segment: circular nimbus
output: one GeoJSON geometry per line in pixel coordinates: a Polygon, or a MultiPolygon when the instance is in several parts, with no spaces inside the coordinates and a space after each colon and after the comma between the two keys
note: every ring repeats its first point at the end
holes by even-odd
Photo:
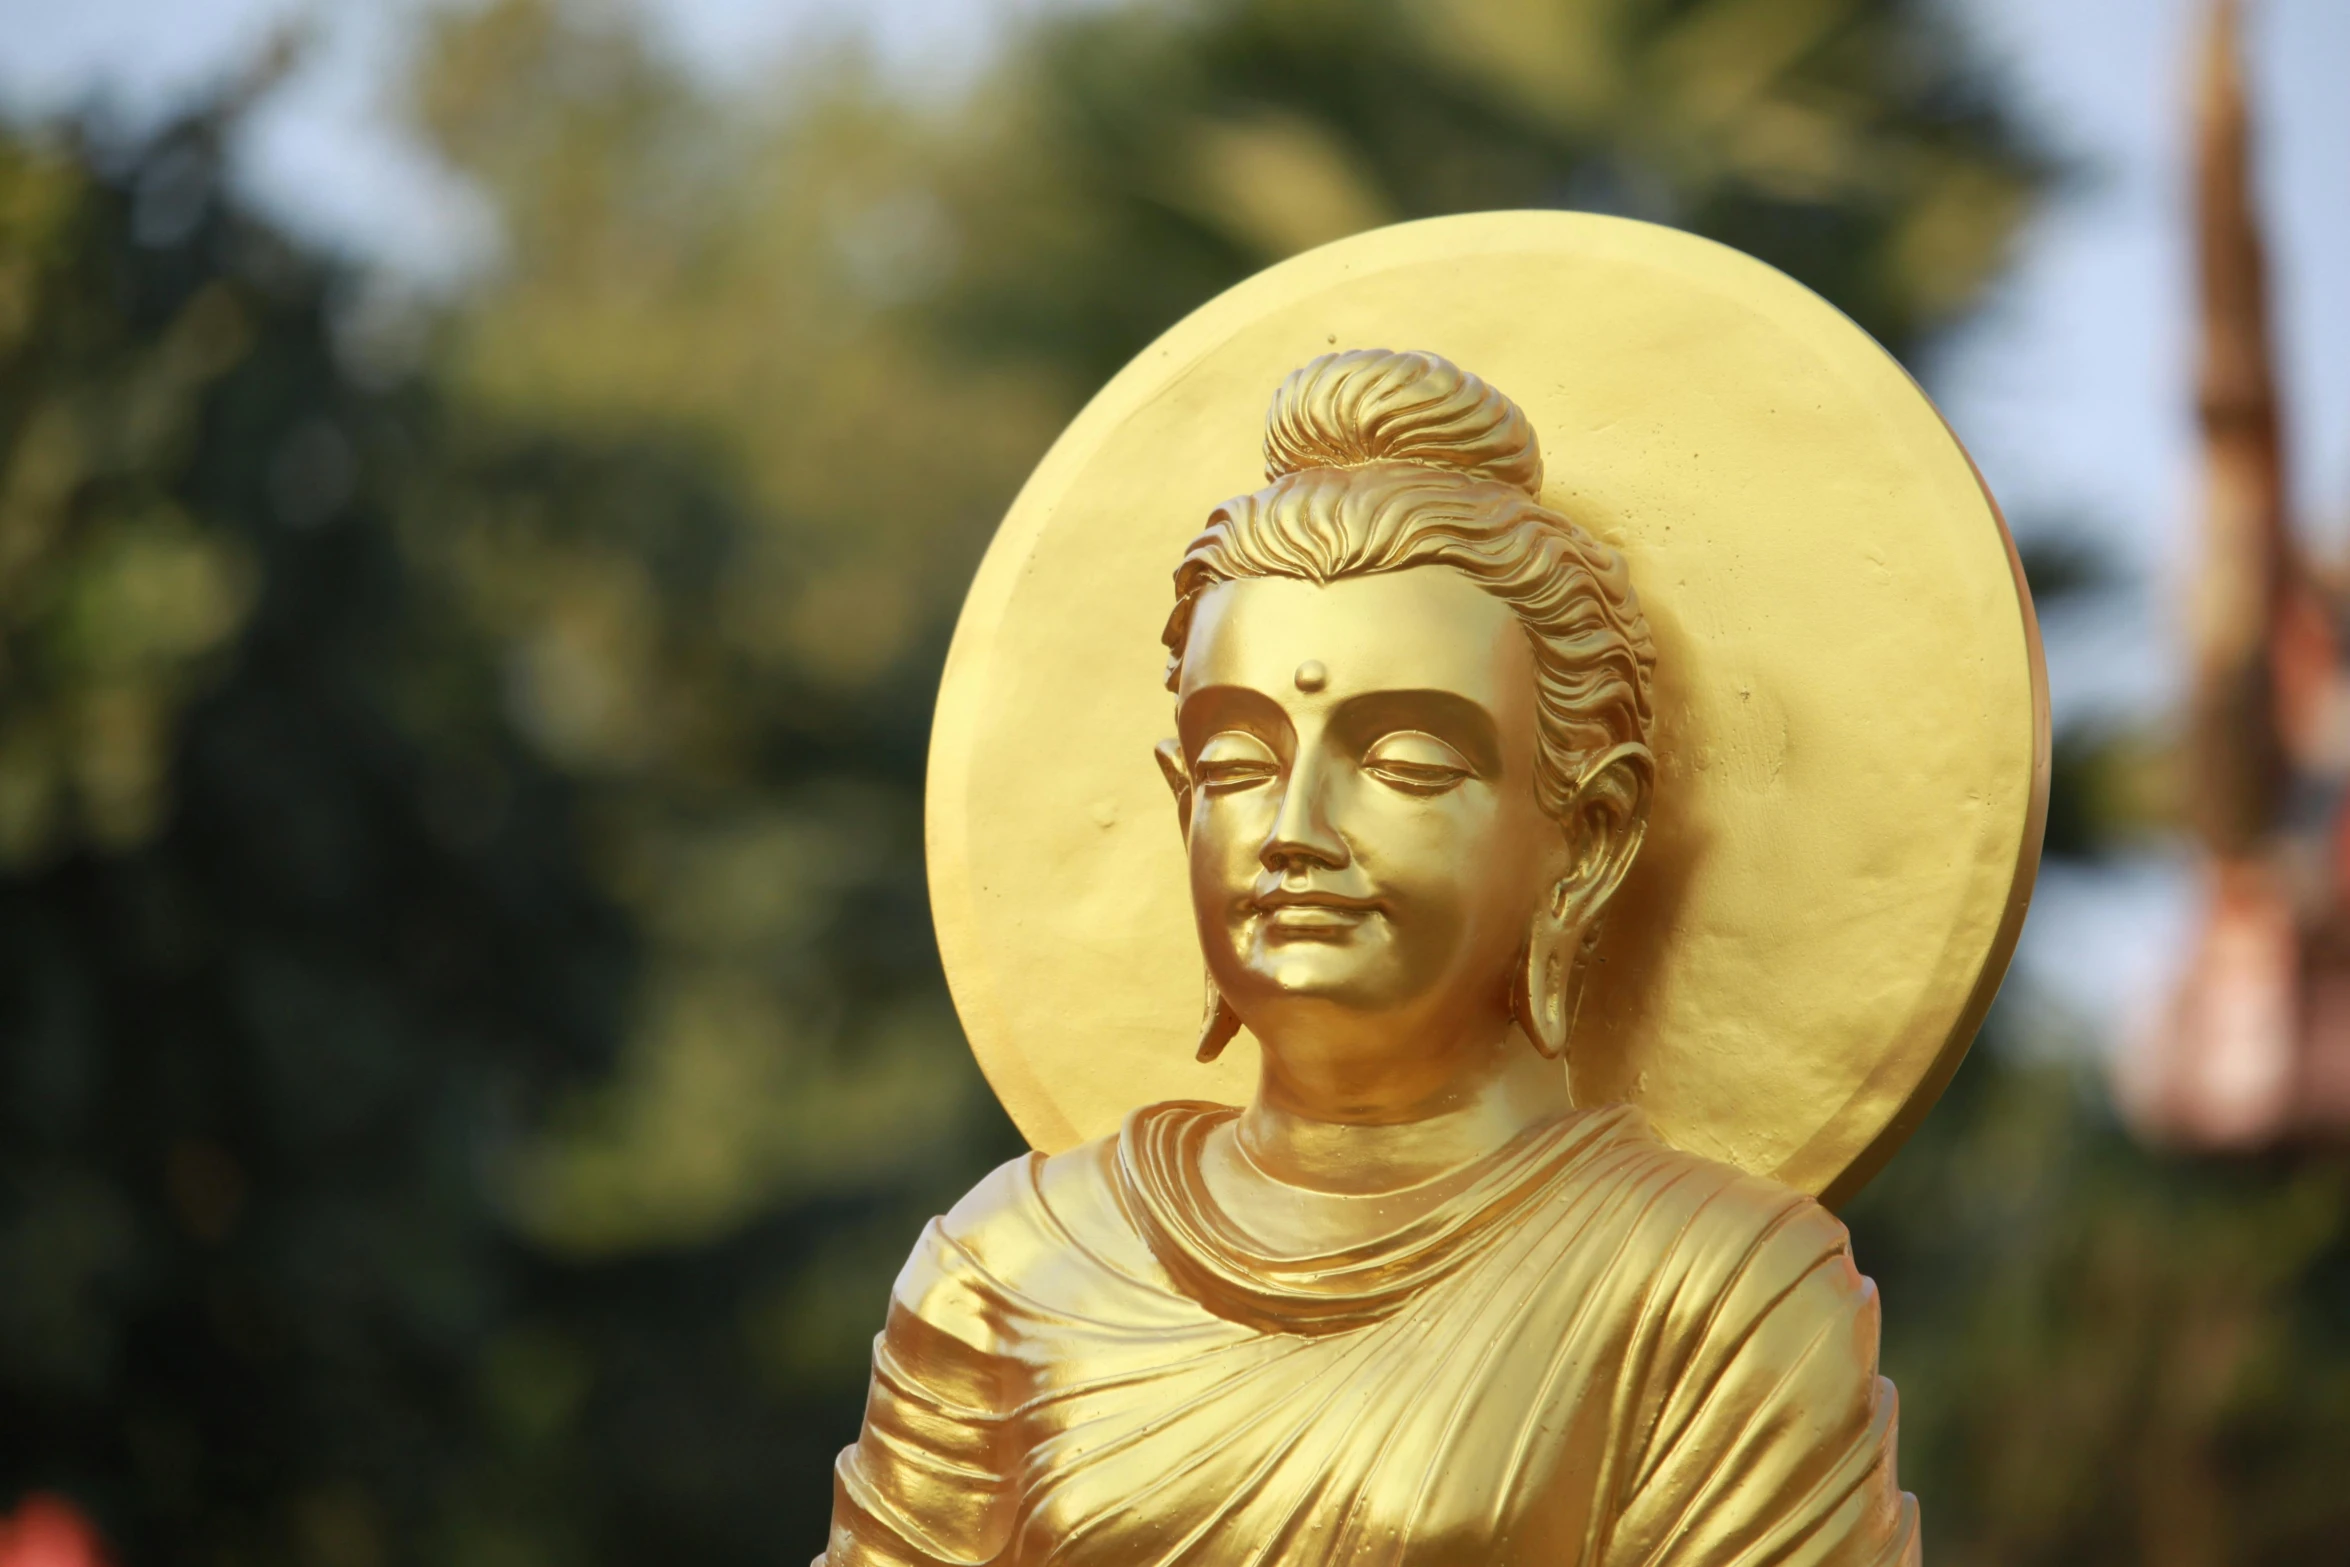
{"type": "Polygon", "coordinates": [[[948,980],[980,1066],[1027,1137],[1050,1152],[1113,1130],[1128,1109],[1161,1099],[1247,1100],[1257,1061],[1246,1035],[1211,1066],[1193,1061],[1203,981],[1175,812],[1151,751],[1174,727],[1160,641],[1175,563],[1214,505],[1260,485],[1263,412],[1286,373],[1332,347],[1431,350],[1501,388],[1535,423],[1548,470],[1541,499],[1624,552],[1657,643],[1655,746],[1661,766],[1648,842],[1609,914],[1570,1056],[1577,1102],[1636,1101],[1671,1142],[1835,1200],[1857,1188],[1896,1148],[1954,1071],[2013,952],[2039,851],[2049,757],[2045,681],[2032,611],[2002,519],[1958,441],[1903,369],[1849,319],[1782,273],[1725,247],[1658,226],[1580,214],[1514,212],[1428,220],[1358,235],[1276,265],[1196,310],[1120,371],[1061,436],[1013,505],[976,576],[948,659],[933,738],[927,797],[931,894],[948,980]]]}

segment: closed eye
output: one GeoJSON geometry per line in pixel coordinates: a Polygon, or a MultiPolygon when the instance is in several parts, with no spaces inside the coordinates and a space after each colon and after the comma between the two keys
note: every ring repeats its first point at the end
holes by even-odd
{"type": "Polygon", "coordinates": [[[1365,772],[1390,786],[1409,793],[1434,794],[1450,790],[1476,771],[1456,748],[1423,731],[1401,730],[1382,735],[1367,751],[1361,764],[1365,772]]]}
{"type": "Polygon", "coordinates": [[[1225,731],[1213,736],[1203,744],[1191,767],[1199,786],[1217,792],[1246,788],[1278,778],[1280,760],[1260,738],[1245,731],[1225,731]]]}

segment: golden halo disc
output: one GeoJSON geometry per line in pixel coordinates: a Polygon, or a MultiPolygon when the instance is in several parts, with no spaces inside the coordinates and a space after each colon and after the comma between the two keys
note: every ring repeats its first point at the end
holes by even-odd
{"type": "Polygon", "coordinates": [[[2045,679],[2031,606],[2003,520],[1960,444],[1903,368],[1837,309],[1775,269],[1720,245],[1660,226],[1583,214],[1504,212],[1428,220],[1365,233],[1282,262],[1200,307],[1120,371],[1065,431],[1014,503],[975,577],[946,665],[930,754],[926,824],[932,901],[946,973],[976,1058],[1024,1135],[1048,1152],[1112,1131],[1134,1106],[1179,1098],[1246,1102],[1258,1060],[1245,1034],[1212,1066],[1192,1061],[1203,986],[1177,823],[1151,748],[1174,728],[1159,642],[1176,561],[1215,504],[1262,484],[1261,419],[1283,376],[1331,347],[1421,349],[1444,355],[1513,397],[1537,428],[1548,472],[1542,498],[1624,552],[1656,637],[1659,785],[1648,842],[1609,916],[1571,1054],[1578,1102],[1637,1101],[1671,1142],[1838,1201],[1880,1168],[1943,1088],[1987,1009],[2019,933],[2041,844],[2050,744],[2045,679]]]}

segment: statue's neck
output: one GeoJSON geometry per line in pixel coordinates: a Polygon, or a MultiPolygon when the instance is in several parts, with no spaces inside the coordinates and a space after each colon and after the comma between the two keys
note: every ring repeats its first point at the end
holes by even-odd
{"type": "Polygon", "coordinates": [[[1274,1182],[1319,1193],[1358,1196],[1395,1192],[1442,1178],[1498,1150],[1528,1128],[1572,1109],[1566,1075],[1559,1062],[1543,1059],[1513,1030],[1468,1056],[1440,1091],[1401,1112],[1371,1118],[1328,1113],[1301,1097],[1272,1070],[1234,1128],[1235,1151],[1246,1164],[1274,1182]]]}

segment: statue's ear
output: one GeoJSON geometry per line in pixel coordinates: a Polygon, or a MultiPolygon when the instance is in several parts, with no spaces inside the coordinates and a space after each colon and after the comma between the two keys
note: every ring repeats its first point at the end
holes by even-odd
{"type": "Polygon", "coordinates": [[[1171,738],[1159,742],[1154,751],[1160,769],[1173,795],[1178,815],[1179,829],[1188,843],[1193,785],[1180,742],[1171,738]]]}
{"type": "Polygon", "coordinates": [[[1593,922],[1620,885],[1644,841],[1654,784],[1655,761],[1647,746],[1631,742],[1614,747],[1586,768],[1567,824],[1574,863],[1561,901],[1573,907],[1579,923],[1593,922]]]}
{"type": "Polygon", "coordinates": [[[1644,744],[1630,743],[1615,747],[1592,763],[1583,774],[1564,828],[1569,860],[1565,876],[1549,889],[1536,910],[1509,999],[1513,1014],[1539,1053],[1557,1060],[1568,1054],[1604,907],[1619,887],[1644,841],[1654,784],[1655,760],[1644,744]]]}

